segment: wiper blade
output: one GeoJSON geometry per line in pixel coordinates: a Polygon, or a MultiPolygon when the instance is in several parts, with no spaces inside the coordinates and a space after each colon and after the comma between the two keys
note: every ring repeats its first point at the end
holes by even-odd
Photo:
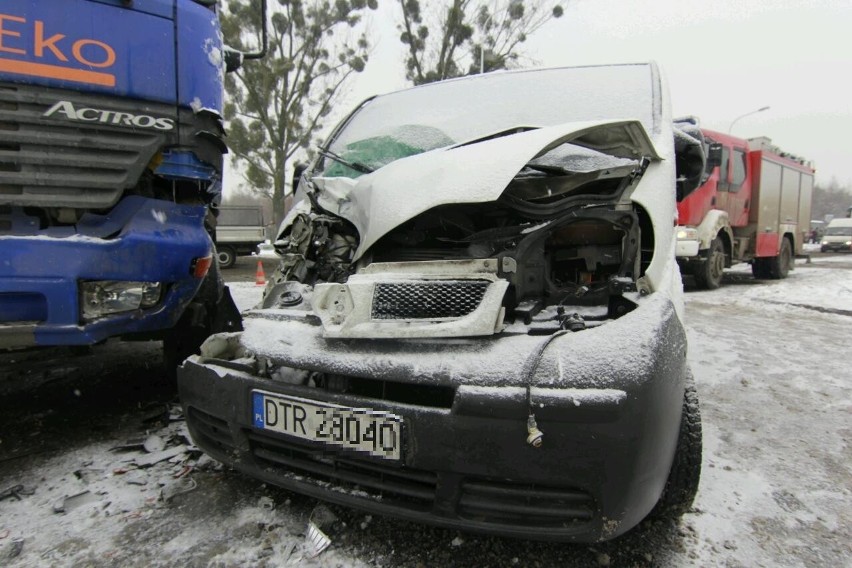
{"type": "Polygon", "coordinates": [[[323,148],[318,148],[318,152],[321,156],[329,158],[360,173],[367,174],[375,171],[375,169],[362,163],[350,161],[327,149],[323,148]]]}

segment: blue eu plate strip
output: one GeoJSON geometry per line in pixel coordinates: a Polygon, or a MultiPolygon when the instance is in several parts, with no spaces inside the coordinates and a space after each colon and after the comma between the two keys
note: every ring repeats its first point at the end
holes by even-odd
{"type": "Polygon", "coordinates": [[[253,398],[253,418],[255,427],[260,428],[264,428],[264,415],[263,404],[264,398],[262,394],[256,392],[252,394],[253,398]]]}

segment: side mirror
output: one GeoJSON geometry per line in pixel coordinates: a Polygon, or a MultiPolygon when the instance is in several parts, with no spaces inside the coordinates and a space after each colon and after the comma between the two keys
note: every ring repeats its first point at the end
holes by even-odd
{"type": "Polygon", "coordinates": [[[225,45],[224,52],[225,71],[228,73],[235,71],[241,68],[243,62],[244,54],[239,51],[226,46],[225,45]]]}
{"type": "Polygon", "coordinates": [[[307,165],[302,163],[295,164],[292,178],[291,183],[291,190],[292,194],[295,194],[299,184],[300,179],[307,168],[307,165]]]}
{"type": "Polygon", "coordinates": [[[722,144],[718,143],[711,143],[708,148],[707,155],[707,170],[710,171],[714,168],[721,165],[722,161],[722,144]]]}
{"type": "Polygon", "coordinates": [[[261,59],[265,57],[268,49],[267,5],[267,0],[261,0],[261,4],[260,8],[262,44],[260,50],[256,52],[245,53],[229,47],[225,45],[224,54],[225,69],[227,73],[239,70],[245,60],[261,59]]]}

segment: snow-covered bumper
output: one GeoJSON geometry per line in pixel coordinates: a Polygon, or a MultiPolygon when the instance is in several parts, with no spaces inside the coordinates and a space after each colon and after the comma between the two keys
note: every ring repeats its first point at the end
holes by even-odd
{"type": "Polygon", "coordinates": [[[93,344],[112,336],[159,331],[172,327],[195,295],[203,279],[193,275],[194,264],[211,260],[212,243],[204,227],[205,207],[180,205],[159,200],[129,197],[120,202],[108,215],[85,215],[76,228],[34,231],[28,227],[38,224],[19,212],[10,217],[10,231],[0,238],[0,349],[36,346],[93,344]]]}
{"type": "MultiPolygon", "coordinates": [[[[654,507],[664,486],[674,455],[684,388],[686,344],[684,332],[670,300],[657,293],[634,312],[602,327],[550,338],[520,334],[471,339],[360,340],[323,339],[319,322],[289,317],[280,310],[260,311],[246,318],[246,331],[229,337],[252,355],[232,361],[200,356],[190,357],[178,371],[179,388],[193,440],[210,455],[248,474],[299,493],[377,513],[446,527],[530,539],[592,541],[612,538],[635,526],[654,507]],[[258,396],[305,402],[304,408],[340,408],[397,417],[401,422],[398,459],[388,459],[270,430],[259,417],[258,396]],[[544,437],[540,448],[527,443],[530,408],[544,437]],[[296,385],[290,379],[302,369],[327,378],[296,385]],[[535,371],[530,373],[530,355],[540,349],[548,341],[535,371]]],[[[227,341],[225,335],[207,341],[227,341]]]]}

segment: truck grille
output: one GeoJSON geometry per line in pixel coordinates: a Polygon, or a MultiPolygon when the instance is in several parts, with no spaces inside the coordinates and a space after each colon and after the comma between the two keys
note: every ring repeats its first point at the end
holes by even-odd
{"type": "Polygon", "coordinates": [[[377,320],[400,320],[457,318],[465,316],[474,311],[480,304],[490,283],[485,280],[463,280],[461,281],[452,281],[389,283],[378,283],[375,288],[372,309],[372,319],[377,320]]]}
{"type": "Polygon", "coordinates": [[[13,205],[82,208],[107,208],[117,202],[123,191],[136,185],[144,170],[159,149],[175,138],[178,133],[101,123],[73,120],[60,112],[45,118],[44,113],[59,101],[68,101],[76,109],[97,109],[131,114],[175,118],[175,106],[89,95],[40,87],[0,84],[0,202],[13,205]]]}

